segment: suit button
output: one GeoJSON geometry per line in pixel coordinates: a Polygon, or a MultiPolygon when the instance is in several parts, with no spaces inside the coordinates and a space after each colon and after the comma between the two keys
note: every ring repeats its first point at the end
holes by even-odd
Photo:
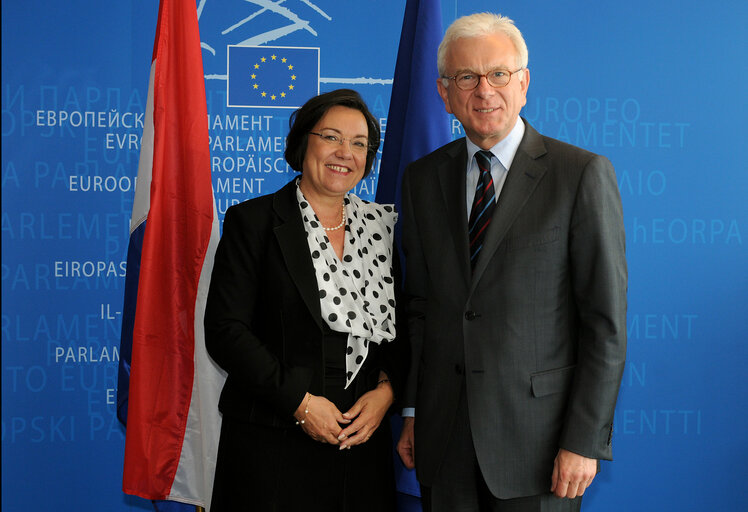
{"type": "Polygon", "coordinates": [[[459,364],[455,364],[454,369],[456,374],[460,375],[463,374],[463,370],[461,365],[459,364]]]}
{"type": "Polygon", "coordinates": [[[471,321],[475,320],[478,316],[474,311],[467,311],[464,316],[466,320],[471,321]]]}

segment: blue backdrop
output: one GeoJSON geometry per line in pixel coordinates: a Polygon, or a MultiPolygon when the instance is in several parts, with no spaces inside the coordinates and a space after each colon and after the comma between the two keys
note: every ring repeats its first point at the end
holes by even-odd
{"type": "MultiPolygon", "coordinates": [[[[523,115],[539,131],[608,156],[615,166],[624,205],[630,277],[628,361],[616,414],[613,463],[606,463],[585,500],[589,511],[747,510],[743,465],[748,456],[748,394],[744,380],[748,347],[747,169],[740,148],[746,146],[747,3],[741,0],[716,2],[631,0],[627,2],[442,0],[444,27],[458,16],[481,10],[499,10],[517,21],[530,49],[531,85],[523,115]]],[[[115,418],[116,377],[127,240],[158,2],[131,2],[12,0],[2,2],[2,510],[148,510],[149,502],[120,493],[125,433],[115,418]]],[[[226,48],[231,45],[266,45],[318,49],[319,91],[349,86],[361,92],[385,130],[404,1],[201,0],[199,6],[210,127],[213,181],[221,218],[229,204],[274,191],[293,176],[281,158],[290,110],[269,105],[227,106],[227,81],[232,76],[226,48]]],[[[377,171],[358,186],[359,196],[374,197],[377,171]]],[[[458,122],[453,123],[453,137],[463,136],[458,122]]]]}

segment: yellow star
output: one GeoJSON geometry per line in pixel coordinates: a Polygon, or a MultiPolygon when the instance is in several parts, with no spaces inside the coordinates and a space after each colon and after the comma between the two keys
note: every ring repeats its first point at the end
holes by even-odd
{"type": "Polygon", "coordinates": [[[291,90],[295,89],[294,88],[293,84],[292,84],[287,87],[291,90]]]}
{"type": "Polygon", "coordinates": [[[254,68],[257,69],[259,69],[259,64],[254,64],[254,68]]]}
{"type": "Polygon", "coordinates": [[[289,65],[288,68],[290,70],[294,69],[293,68],[293,65],[289,65]]]}
{"type": "Polygon", "coordinates": [[[276,60],[276,55],[272,55],[271,58],[272,60],[276,60]]]}
{"type": "Polygon", "coordinates": [[[253,84],[253,89],[258,89],[259,85],[258,87],[258,84],[253,84]]]}
{"type": "Polygon", "coordinates": [[[261,60],[261,62],[264,62],[262,63],[266,62],[266,58],[264,57],[262,57],[261,60]]]}
{"type": "Polygon", "coordinates": [[[287,62],[287,58],[282,58],[281,61],[282,59],[282,63],[286,63],[287,62]]]}
{"type": "Polygon", "coordinates": [[[266,97],[267,93],[266,92],[262,92],[261,95],[262,97],[266,97]]]}
{"type": "Polygon", "coordinates": [[[271,95],[271,100],[275,100],[276,99],[276,95],[271,95]]]}
{"type": "Polygon", "coordinates": [[[280,96],[284,98],[285,98],[286,94],[285,92],[281,92],[280,96]]]}
{"type": "Polygon", "coordinates": [[[251,79],[255,79],[256,78],[256,74],[252,73],[254,74],[251,74],[251,79]]]}
{"type": "Polygon", "coordinates": [[[296,75],[291,75],[291,80],[296,80],[296,75]]]}

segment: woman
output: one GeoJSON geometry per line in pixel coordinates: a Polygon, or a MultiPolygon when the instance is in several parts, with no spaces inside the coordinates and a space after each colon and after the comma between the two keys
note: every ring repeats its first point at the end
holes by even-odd
{"type": "Polygon", "coordinates": [[[219,405],[223,418],[211,511],[394,511],[394,492],[389,424],[384,417],[393,402],[399,379],[408,363],[404,343],[395,341],[395,275],[392,236],[397,215],[392,206],[369,203],[347,193],[370,171],[380,140],[379,126],[356,91],[337,90],[312,98],[291,117],[285,157],[291,167],[302,174],[277,192],[230,207],[225,216],[223,235],[216,256],[205,319],[207,348],[212,357],[228,374],[219,405]]]}

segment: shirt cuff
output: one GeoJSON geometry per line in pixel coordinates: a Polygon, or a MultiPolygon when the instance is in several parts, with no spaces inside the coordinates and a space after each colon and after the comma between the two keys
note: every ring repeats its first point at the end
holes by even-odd
{"type": "Polygon", "coordinates": [[[403,408],[401,415],[403,417],[414,417],[415,415],[415,408],[413,407],[409,407],[407,408],[403,408]]]}

